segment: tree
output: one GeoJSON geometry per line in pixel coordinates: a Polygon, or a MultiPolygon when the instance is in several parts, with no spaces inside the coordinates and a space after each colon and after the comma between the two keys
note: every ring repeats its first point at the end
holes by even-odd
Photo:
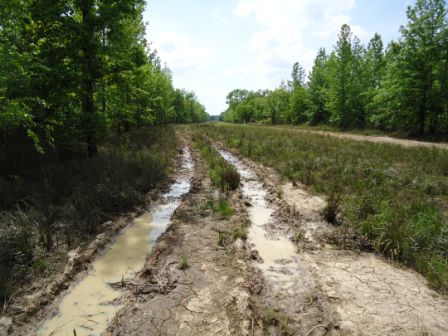
{"type": "Polygon", "coordinates": [[[295,62],[297,63],[294,63],[292,72],[291,77],[292,75],[292,81],[291,83],[293,88],[297,87],[298,86],[302,86],[302,88],[305,84],[306,75],[305,72],[304,68],[298,63],[300,62],[295,62]]]}
{"type": "Polygon", "coordinates": [[[329,121],[329,112],[326,105],[327,100],[326,96],[329,88],[328,73],[328,58],[325,49],[321,48],[316,56],[312,70],[310,74],[308,85],[308,89],[309,103],[307,112],[309,121],[311,125],[324,124],[329,121]]]}
{"type": "Polygon", "coordinates": [[[447,30],[446,5],[444,0],[417,0],[415,7],[409,7],[407,12],[408,20],[407,25],[401,28],[402,38],[401,64],[402,68],[400,85],[405,98],[403,107],[409,111],[409,115],[413,117],[415,126],[410,130],[422,135],[428,130],[432,135],[436,132],[439,118],[444,108],[444,99],[439,99],[446,94],[441,92],[442,84],[446,87],[446,64],[447,60],[446,41],[447,30]]]}
{"type": "Polygon", "coordinates": [[[245,122],[246,123],[250,122],[254,114],[254,109],[251,105],[247,104],[241,104],[237,106],[236,111],[237,116],[238,120],[241,120],[245,122]]]}
{"type": "Polygon", "coordinates": [[[203,121],[206,116],[205,108],[194,97],[189,115],[195,118],[183,117],[177,118],[175,104],[176,95],[170,70],[162,65],[156,53],[150,50],[145,38],[145,27],[142,16],[145,4],[144,0],[12,0],[3,2],[0,8],[0,139],[4,144],[9,133],[25,134],[34,141],[35,147],[41,152],[67,153],[82,144],[86,145],[88,155],[93,158],[97,153],[97,140],[112,130],[120,134],[132,128],[154,123],[165,124],[179,119],[203,121]]]}
{"type": "Polygon", "coordinates": [[[349,25],[342,25],[341,29],[334,53],[332,53],[328,64],[330,86],[329,84],[327,107],[331,115],[331,121],[342,128],[347,128],[352,124],[353,116],[349,104],[349,100],[352,58],[352,34],[349,25]]]}
{"type": "Polygon", "coordinates": [[[365,69],[364,76],[366,84],[366,89],[364,93],[366,116],[366,122],[370,124],[372,116],[376,114],[376,107],[374,102],[374,98],[377,92],[380,87],[382,78],[384,77],[385,63],[383,47],[383,43],[380,35],[376,33],[370,41],[367,48],[365,58],[365,69]]]}

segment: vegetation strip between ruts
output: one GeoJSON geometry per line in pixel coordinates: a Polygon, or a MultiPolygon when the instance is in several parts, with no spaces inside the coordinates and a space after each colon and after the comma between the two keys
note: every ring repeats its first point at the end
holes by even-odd
{"type": "Polygon", "coordinates": [[[264,129],[254,126],[236,126],[219,124],[198,126],[196,131],[203,135],[216,139],[254,160],[277,169],[281,175],[293,181],[298,181],[310,186],[317,192],[327,194],[327,210],[333,212],[334,220],[345,227],[354,229],[360,246],[365,249],[379,252],[393,259],[414,267],[428,278],[433,285],[445,290],[448,288],[448,210],[446,206],[448,198],[448,156],[444,150],[423,148],[403,148],[399,146],[357,142],[330,138],[314,134],[264,129]]]}

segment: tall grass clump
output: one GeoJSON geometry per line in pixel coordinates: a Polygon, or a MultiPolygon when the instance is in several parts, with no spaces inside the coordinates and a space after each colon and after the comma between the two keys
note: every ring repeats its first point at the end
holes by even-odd
{"type": "Polygon", "coordinates": [[[177,146],[173,129],[169,127],[146,127],[119,136],[111,136],[103,141],[99,147],[99,155],[93,159],[85,157],[81,148],[77,148],[49,151],[44,154],[37,153],[32,145],[26,141],[13,141],[11,146],[0,148],[0,239],[0,300],[6,300],[16,288],[37,275],[35,271],[47,265],[46,260],[58,261],[51,257],[56,254],[89,242],[92,237],[105,229],[102,223],[143,203],[146,194],[168,175],[171,162],[175,155],[177,146]]]}
{"type": "Polygon", "coordinates": [[[304,132],[298,132],[286,128],[278,129],[243,125],[213,124],[197,126],[197,132],[205,136],[222,142],[254,160],[274,168],[282,175],[292,181],[299,181],[311,187],[314,191],[326,195],[327,204],[322,215],[331,223],[341,219],[341,224],[351,226],[363,237],[362,241],[368,243],[364,247],[415,268],[423,274],[436,286],[448,290],[448,152],[442,149],[421,147],[408,148],[397,145],[366,142],[359,142],[304,132]]]}
{"type": "Polygon", "coordinates": [[[202,156],[208,163],[210,168],[209,173],[210,178],[213,184],[218,187],[222,191],[229,191],[234,190],[238,188],[240,183],[240,176],[235,167],[227,162],[212,146],[206,139],[200,136],[194,135],[193,137],[193,141],[196,147],[199,149],[202,156]]]}

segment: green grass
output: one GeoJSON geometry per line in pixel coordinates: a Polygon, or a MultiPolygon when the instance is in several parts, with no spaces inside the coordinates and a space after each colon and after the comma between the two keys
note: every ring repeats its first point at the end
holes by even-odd
{"type": "Polygon", "coordinates": [[[204,207],[206,209],[210,209],[215,213],[220,214],[218,215],[222,218],[229,218],[233,215],[235,211],[231,206],[228,201],[224,196],[225,195],[221,194],[218,199],[210,198],[205,202],[204,207]]]}
{"type": "Polygon", "coordinates": [[[448,288],[448,151],[434,148],[406,148],[397,145],[360,142],[307,133],[299,133],[287,128],[263,128],[255,126],[220,124],[196,126],[196,131],[203,136],[218,140],[256,161],[275,168],[284,177],[292,181],[298,181],[327,196],[327,219],[334,220],[340,212],[341,224],[353,228],[368,242],[363,248],[376,251],[390,258],[415,268],[427,277],[433,285],[444,290],[448,288]]]}
{"type": "Polygon", "coordinates": [[[192,138],[194,145],[198,148],[200,152],[202,157],[206,160],[209,166],[209,176],[212,182],[212,184],[219,188],[222,191],[229,191],[234,190],[238,188],[240,183],[240,176],[234,166],[226,162],[216,150],[212,146],[207,139],[201,136],[194,134],[192,138]]]}
{"type": "Polygon", "coordinates": [[[181,255],[180,261],[178,267],[181,270],[185,270],[190,267],[187,256],[183,255],[182,257],[181,255]]]}
{"type": "Polygon", "coordinates": [[[247,240],[248,236],[248,231],[247,227],[243,225],[239,225],[239,226],[233,229],[233,236],[234,240],[238,239],[247,240]]]}

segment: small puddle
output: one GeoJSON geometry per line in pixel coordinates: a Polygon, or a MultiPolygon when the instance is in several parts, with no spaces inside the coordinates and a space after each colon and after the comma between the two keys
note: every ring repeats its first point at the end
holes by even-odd
{"type": "Polygon", "coordinates": [[[185,148],[182,157],[182,167],[176,180],[158,202],[154,203],[147,212],[135,219],[131,225],[120,234],[114,243],[99,257],[92,263],[92,269],[86,277],[69,289],[68,293],[62,300],[59,305],[57,314],[44,322],[38,332],[39,336],[53,336],[62,335],[73,336],[76,329],[76,336],[93,335],[99,335],[106,330],[108,324],[122,306],[113,302],[121,297],[122,292],[109,287],[109,283],[117,282],[123,279],[131,280],[143,266],[156,240],[167,228],[172,214],[181,202],[181,197],[189,191],[190,183],[193,173],[193,162],[189,150],[185,148]]]}
{"type": "Polygon", "coordinates": [[[297,259],[296,249],[293,243],[285,236],[281,234],[268,232],[266,226],[272,223],[273,210],[268,204],[266,198],[267,192],[259,181],[257,175],[240,160],[235,156],[228,152],[222,150],[218,150],[222,157],[231,164],[235,166],[241,177],[243,195],[248,199],[251,205],[248,209],[252,226],[249,229],[248,240],[258,252],[264,263],[256,264],[262,271],[265,277],[271,284],[275,288],[281,288],[286,289],[292,284],[297,282],[297,275],[301,273],[301,269],[297,259]]]}

